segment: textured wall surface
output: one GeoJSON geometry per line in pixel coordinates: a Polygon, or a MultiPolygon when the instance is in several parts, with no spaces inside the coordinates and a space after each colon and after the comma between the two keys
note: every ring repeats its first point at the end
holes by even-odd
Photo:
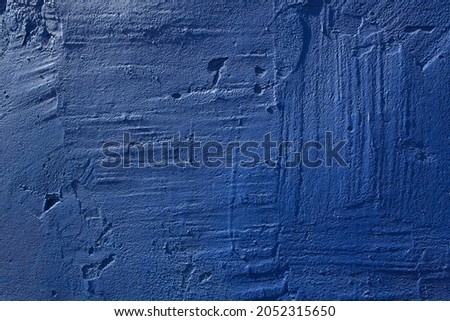
{"type": "Polygon", "coordinates": [[[411,300],[450,299],[450,140],[450,2],[446,0],[288,0],[176,1],[150,0],[0,0],[0,128],[1,132],[0,247],[0,300],[25,300],[238,300],[411,300]],[[268,131],[278,140],[323,140],[327,130],[347,143],[343,152],[349,167],[292,168],[278,167],[160,168],[103,168],[101,147],[106,141],[121,140],[124,131],[141,141],[194,133],[201,138],[221,141],[260,140],[268,131]]]}

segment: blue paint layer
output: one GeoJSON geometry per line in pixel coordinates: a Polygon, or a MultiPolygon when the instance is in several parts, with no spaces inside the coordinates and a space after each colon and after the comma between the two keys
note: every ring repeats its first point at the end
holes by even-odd
{"type": "Polygon", "coordinates": [[[303,0],[219,1],[211,7],[210,1],[133,1],[0,0],[0,107],[1,150],[0,229],[0,300],[450,300],[450,186],[449,182],[450,10],[449,1],[319,1],[303,0]],[[309,140],[323,141],[327,130],[346,142],[344,153],[349,167],[292,168],[204,168],[101,168],[103,142],[120,139],[125,131],[141,141],[195,133],[200,138],[224,142],[257,140],[270,131],[278,141],[292,140],[301,144],[309,140]]]}

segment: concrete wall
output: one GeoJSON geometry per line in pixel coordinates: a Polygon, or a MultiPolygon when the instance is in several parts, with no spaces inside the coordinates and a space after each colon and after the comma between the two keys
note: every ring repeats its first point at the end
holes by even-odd
{"type": "Polygon", "coordinates": [[[3,141],[1,145],[0,234],[0,299],[7,300],[339,300],[409,300],[450,299],[450,186],[449,182],[450,8],[449,0],[377,1],[366,0],[226,1],[48,0],[0,1],[0,127],[3,141]],[[121,141],[125,131],[136,141],[162,141],[178,133],[185,138],[194,133],[202,141],[259,141],[269,132],[276,141],[290,140],[300,145],[312,140],[324,142],[327,131],[346,143],[341,152],[348,166],[286,167],[281,157],[273,169],[262,163],[251,168],[240,167],[235,158],[231,167],[138,167],[135,148],[130,167],[104,168],[101,146],[107,141],[121,141]]]}

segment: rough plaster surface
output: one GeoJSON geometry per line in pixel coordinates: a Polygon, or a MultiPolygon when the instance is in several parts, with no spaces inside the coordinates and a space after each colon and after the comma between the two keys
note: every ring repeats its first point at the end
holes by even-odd
{"type": "Polygon", "coordinates": [[[409,300],[450,299],[449,139],[450,67],[450,2],[446,0],[379,1],[361,0],[228,1],[46,0],[0,0],[0,128],[1,132],[0,249],[0,300],[258,300],[409,300]],[[125,130],[140,140],[196,132],[199,136],[223,141],[259,139],[269,131],[279,139],[307,140],[322,139],[326,130],[349,142],[344,150],[350,168],[238,168],[101,168],[101,145],[108,140],[119,140],[125,130]]]}

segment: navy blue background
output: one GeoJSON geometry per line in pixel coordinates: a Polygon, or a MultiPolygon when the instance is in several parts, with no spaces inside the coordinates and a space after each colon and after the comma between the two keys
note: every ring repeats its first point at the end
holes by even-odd
{"type": "Polygon", "coordinates": [[[450,5],[448,0],[408,1],[309,1],[136,1],[0,0],[0,128],[3,141],[1,145],[0,234],[0,300],[450,300],[449,139],[450,65],[450,5]],[[336,139],[348,140],[344,153],[350,168],[237,168],[123,168],[107,169],[100,167],[102,143],[121,139],[123,132],[130,132],[136,140],[165,139],[179,132],[184,136],[194,132],[201,140],[259,140],[270,131],[278,141],[289,139],[301,144],[308,140],[323,140],[326,131],[332,131],[336,139]],[[218,72],[207,67],[214,58],[225,61],[218,72]]]}

